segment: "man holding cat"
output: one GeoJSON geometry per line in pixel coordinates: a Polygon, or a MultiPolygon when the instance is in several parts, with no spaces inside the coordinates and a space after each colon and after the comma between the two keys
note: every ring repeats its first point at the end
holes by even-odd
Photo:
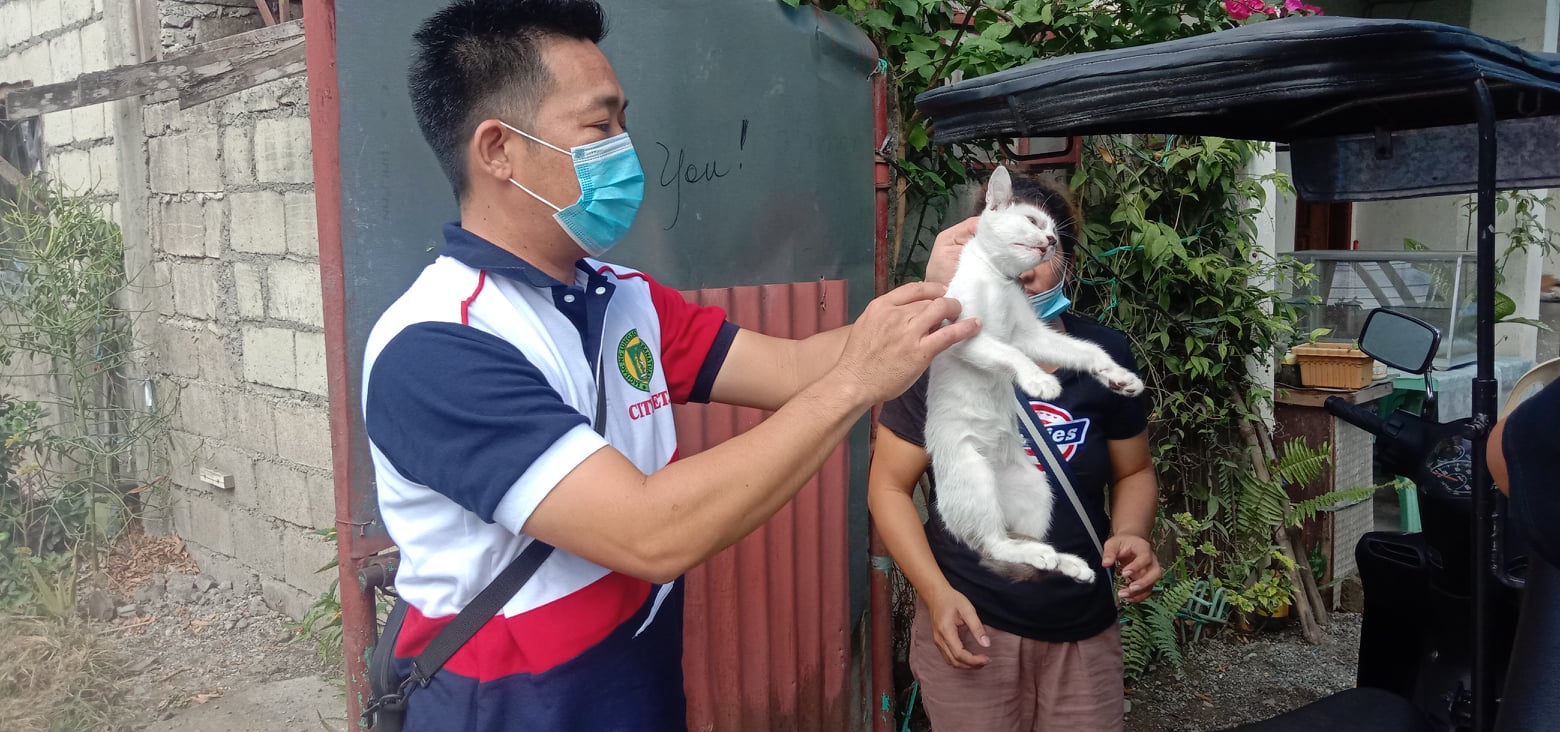
{"type": "Polygon", "coordinates": [[[626,96],[598,44],[604,33],[604,14],[593,0],[458,0],[431,17],[418,33],[409,84],[416,118],[460,200],[461,222],[445,226],[445,250],[376,324],[366,350],[363,400],[383,519],[402,556],[396,587],[410,609],[393,648],[402,672],[452,618],[535,540],[555,547],[521,589],[430,680],[407,696],[408,730],[672,730],[686,726],[681,670],[682,573],[758,528],[796,493],[869,406],[901,393],[938,352],[979,330],[975,322],[940,327],[959,313],[942,284],[907,285],[873,301],[853,326],[794,342],[736,328],[717,308],[694,306],[646,274],[597,260],[628,231],[643,194],[643,175],[626,130],[626,96]],[[770,419],[724,444],[678,462],[670,402],[715,401],[774,411],[770,419]]]}

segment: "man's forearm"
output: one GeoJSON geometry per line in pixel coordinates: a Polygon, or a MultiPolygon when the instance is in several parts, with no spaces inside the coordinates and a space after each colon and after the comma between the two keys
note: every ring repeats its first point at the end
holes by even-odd
{"type": "Polygon", "coordinates": [[[1150,538],[1157,512],[1158,491],[1156,479],[1152,470],[1130,474],[1117,481],[1112,487],[1112,534],[1128,534],[1145,538],[1150,538]]]}
{"type": "Polygon", "coordinates": [[[795,362],[792,367],[794,375],[796,393],[799,393],[828,373],[838,361],[849,336],[851,326],[848,325],[819,333],[797,342],[795,352],[795,362]]]}
{"type": "Polygon", "coordinates": [[[760,527],[810,480],[870,404],[841,384],[816,381],[758,426],[711,449],[672,464],[648,477],[645,486],[652,514],[642,517],[657,540],[650,551],[679,575],[760,527]]]}

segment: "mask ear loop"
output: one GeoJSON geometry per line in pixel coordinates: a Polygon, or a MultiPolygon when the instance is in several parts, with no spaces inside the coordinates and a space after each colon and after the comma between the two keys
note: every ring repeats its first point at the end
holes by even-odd
{"type": "Polygon", "coordinates": [[[525,192],[540,202],[551,208],[556,212],[561,212],[561,208],[548,201],[537,194],[516,181],[512,178],[507,180],[513,185],[525,192]]]}
{"type": "MultiPolygon", "coordinates": [[[[501,120],[497,120],[500,125],[515,133],[535,142],[571,157],[571,153],[519,129],[501,120]]],[[[561,212],[562,208],[548,201],[512,178],[508,178],[509,182],[535,199],[551,208],[556,212],[561,212]]]]}

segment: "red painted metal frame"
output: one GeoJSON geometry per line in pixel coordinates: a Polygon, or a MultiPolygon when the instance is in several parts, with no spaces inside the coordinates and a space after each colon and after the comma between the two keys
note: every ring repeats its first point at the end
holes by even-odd
{"type": "MultiPolygon", "coordinates": [[[[684,663],[689,727],[694,730],[851,730],[849,671],[851,662],[848,521],[849,462],[847,444],[834,449],[817,476],[760,530],[687,574],[684,663]]],[[[847,288],[842,280],[695,291],[686,294],[691,302],[722,306],[737,325],[779,337],[801,338],[848,323],[847,288]]],[[[721,405],[689,405],[676,408],[680,455],[686,457],[756,426],[766,415],[761,411],[721,405]]]]}
{"type": "Polygon", "coordinates": [[[364,586],[359,577],[365,547],[359,546],[359,533],[350,516],[351,492],[354,478],[352,462],[353,432],[352,410],[358,399],[351,393],[346,322],[346,299],[342,242],[342,193],[340,163],[340,110],[336,64],[336,17],[334,0],[304,0],[306,55],[325,337],[339,570],[348,720],[355,725],[367,692],[367,652],[373,643],[376,630],[374,588],[364,586]]]}
{"type": "MultiPolygon", "coordinates": [[[[893,660],[892,655],[893,624],[888,573],[880,559],[888,555],[874,524],[869,520],[869,624],[870,662],[867,690],[864,699],[872,715],[871,728],[874,732],[892,732],[895,720],[893,660]]],[[[875,191],[875,212],[874,263],[875,295],[880,295],[890,290],[889,233],[889,208],[892,182],[891,167],[885,148],[888,141],[888,87],[886,74],[876,74],[873,85],[874,135],[878,150],[874,165],[875,191]]],[[[875,432],[877,412],[874,408],[872,423],[875,432]]]]}

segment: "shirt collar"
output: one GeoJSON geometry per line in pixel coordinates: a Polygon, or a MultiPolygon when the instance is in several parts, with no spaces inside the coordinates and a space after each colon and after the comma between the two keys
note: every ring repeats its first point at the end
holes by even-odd
{"type": "MultiPolygon", "coordinates": [[[[441,254],[452,258],[472,268],[497,273],[539,288],[567,287],[573,285],[558,280],[512,253],[461,227],[457,221],[444,225],[446,245],[441,254]]],[[[587,272],[582,261],[575,266],[587,272]]]]}

